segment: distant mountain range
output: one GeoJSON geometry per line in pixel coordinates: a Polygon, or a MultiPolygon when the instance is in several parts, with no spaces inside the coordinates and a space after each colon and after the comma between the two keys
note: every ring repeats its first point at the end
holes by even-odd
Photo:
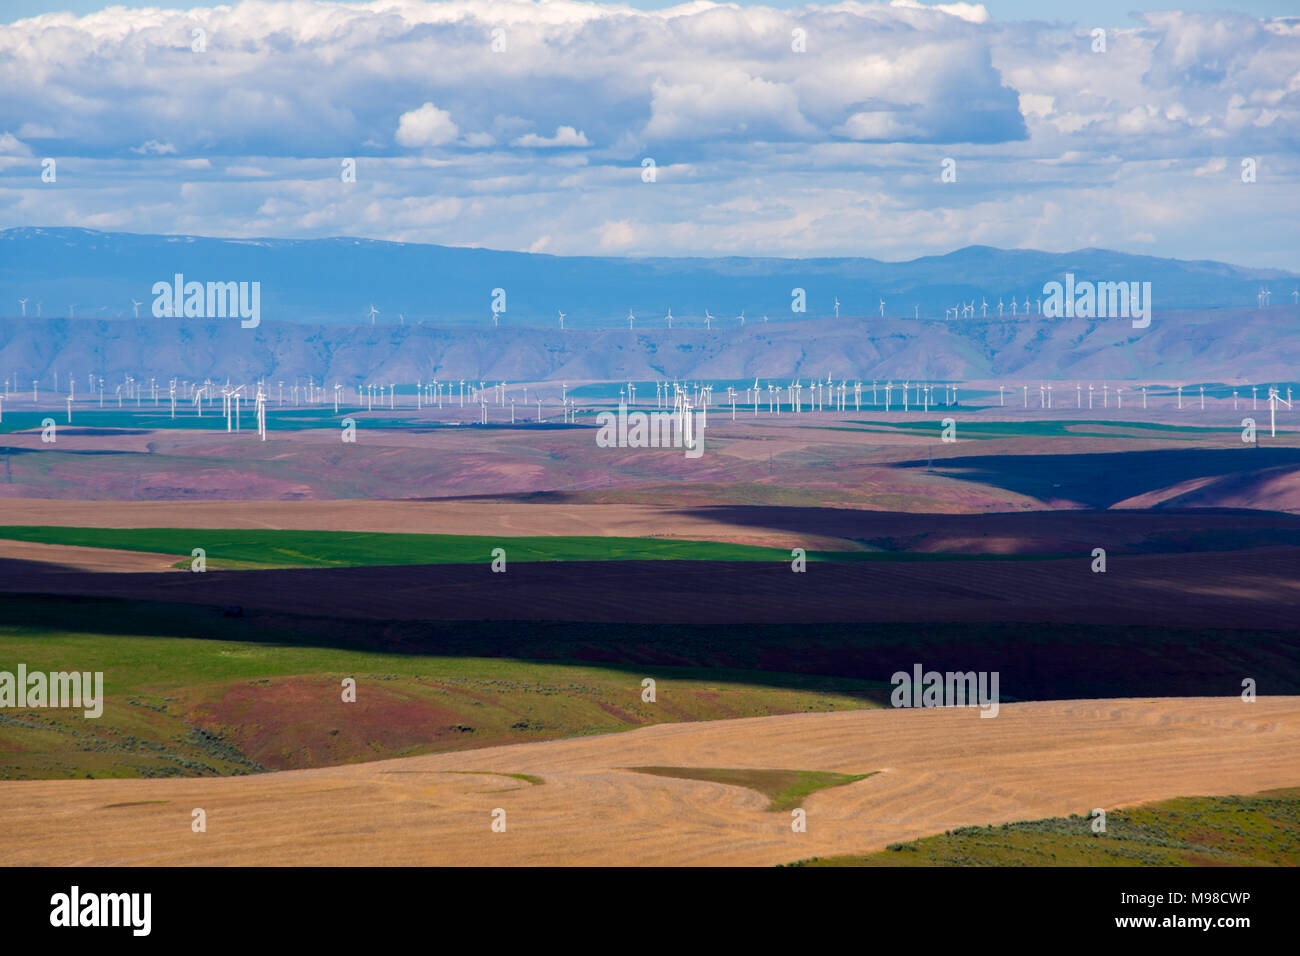
{"type": "Polygon", "coordinates": [[[387,384],[439,378],[493,381],[703,379],[714,381],[811,377],[948,380],[1202,382],[1295,382],[1300,363],[1300,309],[1275,305],[1271,308],[1156,312],[1149,328],[1137,331],[1128,320],[1047,319],[1039,316],[996,319],[936,320],[840,318],[810,322],[752,323],[743,328],[605,329],[469,328],[331,326],[265,321],[256,329],[241,329],[238,320],[154,319],[126,320],[0,319],[0,377],[30,388],[32,378],[49,388],[57,371],[64,391],[70,373],[83,394],[92,373],[112,385],[128,374],[137,378],[296,381],[387,384]]]}
{"type": "Polygon", "coordinates": [[[1089,250],[1063,254],[972,247],[901,264],[862,259],[648,259],[574,258],[356,240],[232,240],[97,233],[89,230],[23,228],[0,233],[0,314],[13,315],[26,297],[28,317],[0,318],[0,379],[51,384],[53,374],[98,377],[252,379],[390,383],[437,377],[514,381],[706,378],[717,381],[818,376],[941,380],[1028,379],[1194,382],[1294,381],[1300,368],[1300,309],[1291,300],[1296,277],[1285,273],[1089,250]],[[1149,327],[1136,330],[1127,319],[1065,319],[1010,314],[1009,305],[1067,272],[1096,281],[1151,281],[1156,313],[1149,327]],[[236,319],[153,318],[152,285],[180,272],[190,281],[261,282],[261,325],[247,329],[236,319]],[[976,301],[974,317],[945,320],[943,310],[959,300],[976,301]],[[491,325],[492,291],[506,291],[506,307],[498,328],[491,325]],[[790,289],[807,290],[807,313],[790,313],[790,289]],[[362,316],[372,301],[381,311],[373,327],[362,316]],[[1270,286],[1271,305],[1257,308],[1257,292],[1270,286]],[[702,327],[705,307],[715,316],[712,330],[702,327]],[[568,312],[564,332],[558,328],[555,309],[568,312]],[[131,299],[141,302],[140,318],[131,317],[131,299]],[[624,320],[629,308],[637,315],[634,330],[624,320]],[[842,317],[829,316],[838,297],[842,317]],[[662,318],[673,307],[674,329],[662,318]]]}
{"type": "Polygon", "coordinates": [[[678,325],[703,325],[706,308],[713,314],[715,327],[736,327],[742,309],[748,321],[821,319],[833,315],[838,298],[841,316],[878,317],[882,297],[887,317],[943,318],[947,308],[973,300],[978,314],[985,299],[993,315],[1000,297],[1009,313],[1012,298],[1041,297],[1043,285],[1071,272],[1083,280],[1151,282],[1157,309],[1228,308],[1254,305],[1260,288],[1271,284],[1273,306],[1288,303],[1298,277],[1278,270],[1251,269],[1216,262],[1172,260],[1094,249],[1057,253],[972,246],[947,254],[894,263],[867,258],[647,258],[569,257],[357,239],[230,239],[105,233],[81,228],[21,228],[0,231],[0,315],[20,315],[19,298],[27,299],[27,315],[48,318],[74,316],[88,318],[132,317],[131,299],[141,302],[140,315],[150,314],[154,284],[182,273],[187,280],[260,282],[263,319],[326,325],[363,323],[372,304],[379,310],[376,325],[490,326],[494,289],[506,291],[501,325],[557,327],[557,311],[565,310],[567,328],[626,328],[629,309],[640,328],[664,327],[670,307],[678,325]],[[791,312],[793,288],[806,290],[806,313],[791,312]]]}

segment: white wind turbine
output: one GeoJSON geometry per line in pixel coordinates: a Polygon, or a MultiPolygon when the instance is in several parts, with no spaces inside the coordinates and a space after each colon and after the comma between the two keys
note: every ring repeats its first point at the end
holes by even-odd
{"type": "Polygon", "coordinates": [[[133,309],[134,317],[138,319],[139,311],[138,313],[139,308],[143,303],[137,300],[132,299],[131,301],[133,309]]]}
{"type": "Polygon", "coordinates": [[[988,306],[987,300],[982,298],[981,310],[982,314],[982,318],[987,318],[987,314],[988,306]]]}
{"type": "Polygon", "coordinates": [[[1277,404],[1280,403],[1285,404],[1289,410],[1292,406],[1291,401],[1281,398],[1277,386],[1270,386],[1268,390],[1268,402],[1270,410],[1270,437],[1275,437],[1275,416],[1277,404]]]}
{"type": "Polygon", "coordinates": [[[369,308],[367,314],[373,327],[375,323],[375,316],[380,313],[372,303],[369,308]]]}
{"type": "Polygon", "coordinates": [[[667,326],[670,330],[672,327],[673,318],[671,308],[669,308],[666,317],[667,322],[667,326]]]}
{"type": "Polygon", "coordinates": [[[629,327],[629,329],[633,329],[634,325],[634,321],[635,317],[631,309],[627,316],[629,327]]]}
{"type": "Polygon", "coordinates": [[[885,302],[882,297],[879,300],[879,312],[882,319],[885,315],[885,302]]]}
{"type": "Polygon", "coordinates": [[[738,317],[739,322],[741,327],[743,328],[745,324],[745,318],[744,311],[743,308],[738,317]]]}
{"type": "Polygon", "coordinates": [[[566,314],[562,311],[557,310],[559,318],[559,326],[562,331],[564,328],[564,321],[566,314]]]}
{"type": "Polygon", "coordinates": [[[1003,301],[1000,297],[998,303],[997,309],[998,307],[998,315],[1001,316],[1003,315],[1003,310],[1004,306],[1003,301]]]}
{"type": "Polygon", "coordinates": [[[839,315],[839,310],[840,304],[838,298],[834,298],[834,314],[837,319],[839,315]]]}
{"type": "Polygon", "coordinates": [[[266,395],[260,382],[259,381],[255,398],[255,408],[258,433],[262,441],[266,441],[266,395]]]}
{"type": "Polygon", "coordinates": [[[28,298],[22,298],[18,300],[20,305],[22,318],[26,316],[26,306],[29,300],[28,298]]]}
{"type": "Polygon", "coordinates": [[[706,319],[706,329],[711,329],[711,324],[712,318],[711,314],[706,307],[705,313],[706,319]]]}

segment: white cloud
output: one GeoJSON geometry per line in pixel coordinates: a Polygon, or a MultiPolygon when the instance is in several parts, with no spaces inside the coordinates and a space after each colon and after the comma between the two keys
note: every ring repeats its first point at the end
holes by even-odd
{"type": "Polygon", "coordinates": [[[524,249],[542,241],[549,252],[861,254],[864,234],[880,254],[923,254],[978,241],[1059,248],[1153,240],[1158,254],[1197,242],[1190,254],[1232,259],[1235,241],[1258,263],[1280,263],[1295,252],[1267,237],[1291,234],[1300,196],[1294,131],[1300,128],[1300,27],[1229,13],[1149,13],[1108,33],[1107,53],[1093,54],[1087,27],[992,20],[980,4],[864,3],[853,0],[785,9],[697,1],[654,12],[578,0],[374,0],[370,2],[227,0],[227,5],[178,10],[119,8],[84,17],[56,13],[0,27],[0,153],[11,170],[33,153],[60,157],[60,174],[75,168],[77,189],[43,189],[38,176],[7,173],[0,195],[0,225],[112,223],[134,231],[286,236],[348,233],[524,249]],[[959,157],[961,187],[936,193],[937,156],[959,157]],[[1240,156],[1256,156],[1267,175],[1249,189],[1232,188],[1240,156]],[[497,24],[507,29],[509,52],[494,54],[485,39],[497,24]],[[208,53],[193,54],[186,38],[196,24],[208,31],[208,53]],[[339,157],[358,158],[358,182],[339,183],[339,157]],[[642,184],[640,159],[658,163],[658,183],[642,184]],[[808,53],[789,48],[795,26],[808,30],[808,53]],[[440,206],[427,202],[435,169],[440,206]]]}
{"type": "Polygon", "coordinates": [[[168,142],[161,142],[155,139],[151,139],[136,147],[131,147],[131,152],[143,155],[173,155],[178,152],[177,148],[172,144],[168,142]]]}
{"type": "Polygon", "coordinates": [[[936,10],[973,23],[984,23],[989,21],[990,17],[986,8],[981,4],[958,3],[925,5],[913,0],[890,0],[890,6],[895,8],[921,10],[936,10]]]}
{"type": "Polygon", "coordinates": [[[431,102],[426,102],[416,110],[402,113],[394,140],[400,145],[410,147],[428,147],[444,145],[456,139],[459,134],[458,126],[452,121],[450,112],[438,108],[431,102]]]}
{"type": "Polygon", "coordinates": [[[11,133],[5,132],[0,134],[0,155],[13,156],[31,156],[32,152],[28,146],[11,133]]]}
{"type": "Polygon", "coordinates": [[[531,133],[518,137],[512,141],[512,145],[519,147],[538,148],[579,147],[589,147],[593,145],[583,132],[577,130],[572,126],[558,126],[553,137],[544,137],[531,133]]]}

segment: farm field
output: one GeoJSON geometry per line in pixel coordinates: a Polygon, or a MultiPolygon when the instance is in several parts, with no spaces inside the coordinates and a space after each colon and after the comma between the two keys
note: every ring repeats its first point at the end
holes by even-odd
{"type": "Polygon", "coordinates": [[[981,407],[908,412],[854,411],[731,417],[720,409],[710,413],[706,455],[688,460],[679,450],[599,448],[591,408],[575,424],[463,422],[465,409],[328,412],[319,408],[272,411],[267,442],[258,441],[254,431],[226,432],[222,418],[171,420],[131,410],[79,413],[52,444],[42,442],[38,413],[7,412],[0,452],[0,498],[163,502],[448,499],[561,496],[574,503],[836,507],[898,512],[968,514],[1111,507],[1242,508],[1300,512],[1300,486],[1293,477],[1300,460],[1300,433],[1284,429],[1252,446],[1241,443],[1240,417],[1227,411],[1109,410],[1105,416],[1081,417],[1077,411],[981,407]],[[360,436],[354,445],[339,442],[339,421],[354,419],[360,436]],[[957,423],[957,441],[942,441],[941,420],[948,415],[957,423]]]}
{"type": "Polygon", "coordinates": [[[790,865],[814,867],[857,866],[875,867],[1000,866],[1300,866],[1300,788],[1285,788],[1248,796],[1185,797],[1107,812],[1104,833],[1092,832],[1093,814],[971,827],[960,827],[943,834],[891,845],[885,851],[872,854],[800,861],[790,865]]]}
{"type": "MultiPolygon", "coordinates": [[[[452,413],[358,414],[359,445],[340,445],[335,417],[318,409],[273,416],[267,443],[205,422],[173,427],[149,413],[82,415],[49,447],[17,417],[0,450],[0,666],[103,671],[108,701],[98,721],[62,709],[0,713],[0,832],[38,817],[40,833],[20,840],[15,862],[154,863],[786,864],[799,861],[991,859],[997,848],[973,833],[947,849],[885,850],[963,827],[1016,824],[1017,862],[1095,852],[1054,830],[1096,807],[1294,786],[1300,659],[1295,613],[1300,532],[1300,450],[1292,433],[1244,451],[1230,421],[1059,414],[1035,420],[987,405],[958,409],[960,442],[945,445],[917,414],[833,413],[745,421],[712,411],[707,456],[595,448],[591,426],[458,426],[452,413]],[[974,711],[907,711],[888,708],[891,673],[924,667],[1000,674],[1001,714],[981,722],[974,711]],[[94,816],[97,844],[77,850],[69,830],[77,812],[94,816]],[[185,840],[192,808],[209,811],[209,832],[185,840]],[[487,815],[499,807],[511,820],[507,834],[492,834],[487,815]],[[1259,681],[1258,703],[1240,701],[1243,676],[1259,681]],[[790,833],[787,815],[808,810],[808,833],[790,833]],[[208,573],[189,574],[193,548],[204,548],[208,573]],[[491,573],[492,549],[505,549],[507,572],[491,573]],[[346,677],[357,679],[357,703],[340,699],[346,677]],[[791,549],[804,549],[808,567],[793,574],[791,549]],[[656,700],[641,699],[643,679],[656,681],[656,700]]],[[[1184,861],[1131,841],[1137,861],[1184,861]]]]}
{"type": "Polygon", "coordinates": [[[864,710],[666,724],[616,734],[503,746],[342,766],[233,777],[148,780],[0,781],[0,823],[10,863],[54,865],[304,864],[505,865],[551,864],[772,865],[810,858],[870,853],[893,844],[961,827],[1060,817],[1195,794],[1218,796],[1296,786],[1300,698],[1262,697],[1251,705],[1235,697],[1005,703],[996,719],[981,719],[973,709],[864,710]],[[743,785],[640,773],[627,767],[787,769],[870,776],[806,795],[807,832],[792,832],[790,813],[769,811],[770,796],[743,785]],[[189,828],[195,807],[206,812],[207,831],[199,834],[189,828]],[[505,811],[506,832],[491,830],[494,810],[505,811]]]}
{"type": "Polygon", "coordinates": [[[30,671],[58,671],[74,660],[78,669],[106,675],[102,717],[87,720],[78,710],[10,710],[0,713],[0,779],[227,775],[338,764],[523,741],[608,733],[665,721],[690,721],[877,706],[888,697],[886,685],[857,679],[664,666],[641,668],[428,654],[383,653],[365,650],[151,636],[73,633],[0,625],[0,670],[24,662],[30,671]],[[665,688],[653,705],[642,700],[642,678],[653,677],[665,688]],[[343,678],[357,681],[356,703],[342,702],[343,678]]]}

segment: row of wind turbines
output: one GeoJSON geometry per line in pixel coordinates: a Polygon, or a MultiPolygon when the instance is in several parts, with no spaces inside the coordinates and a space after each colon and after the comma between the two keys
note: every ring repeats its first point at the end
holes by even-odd
{"type": "MultiPolygon", "coordinates": [[[[578,406],[568,393],[568,382],[561,382],[559,399],[534,385],[466,379],[344,384],[337,381],[330,387],[311,376],[288,384],[278,379],[274,388],[265,378],[247,383],[148,378],[123,375],[122,380],[107,387],[104,378],[89,374],[82,404],[103,409],[106,399],[120,409],[132,401],[140,409],[146,401],[159,408],[166,401],[175,420],[178,402],[190,404],[199,418],[219,400],[228,431],[241,431],[241,409],[251,402],[259,436],[265,441],[267,405],[298,407],[333,405],[334,414],[349,406],[358,410],[395,409],[413,407],[416,411],[480,406],[479,423],[488,423],[488,407],[508,408],[510,424],[520,423],[515,404],[536,406],[535,423],[545,423],[546,408],[559,409],[563,423],[577,423],[578,406]]],[[[755,380],[742,390],[732,384],[680,379],[655,380],[655,407],[661,409],[689,407],[705,410],[716,405],[730,405],[732,420],[743,405],[756,417],[763,407],[772,415],[825,411],[861,411],[864,405],[886,412],[927,412],[934,407],[958,407],[961,383],[902,380],[839,380],[828,374],[825,379],[755,380]]],[[[1085,384],[1076,381],[1071,404],[1068,383],[1038,382],[1037,409],[1085,409],[1085,384]]],[[[1124,407],[1125,385],[1087,383],[1086,410],[1092,411],[1124,407]]],[[[1166,385],[1179,411],[1196,407],[1206,410],[1206,386],[1166,385]],[[1194,387],[1199,393],[1185,398],[1183,390],[1194,387]]],[[[1270,431],[1274,436],[1277,407],[1292,408],[1292,388],[1287,386],[1285,399],[1277,385],[1269,385],[1263,399],[1270,412],[1270,431]]],[[[1007,385],[997,385],[998,407],[1006,407],[1008,391],[1021,390],[1022,409],[1033,409],[1031,384],[1007,385]]],[[[77,400],[76,380],[67,375],[65,401],[69,423],[77,400]]],[[[12,374],[4,380],[3,400],[21,400],[20,383],[12,374]]],[[[637,383],[629,381],[619,390],[619,405],[636,405],[637,383]]],[[[1149,385],[1130,386],[1130,392],[1140,394],[1142,410],[1149,409],[1149,385]]],[[[1259,411],[1261,385],[1250,385],[1249,409],[1259,411]]],[[[31,405],[40,404],[40,380],[32,379],[31,405]]],[[[1234,413],[1247,401],[1236,388],[1231,399],[1234,413]]],[[[59,374],[53,373],[54,393],[59,395],[59,374]]],[[[1221,407],[1229,400],[1210,398],[1221,407]]]]}

